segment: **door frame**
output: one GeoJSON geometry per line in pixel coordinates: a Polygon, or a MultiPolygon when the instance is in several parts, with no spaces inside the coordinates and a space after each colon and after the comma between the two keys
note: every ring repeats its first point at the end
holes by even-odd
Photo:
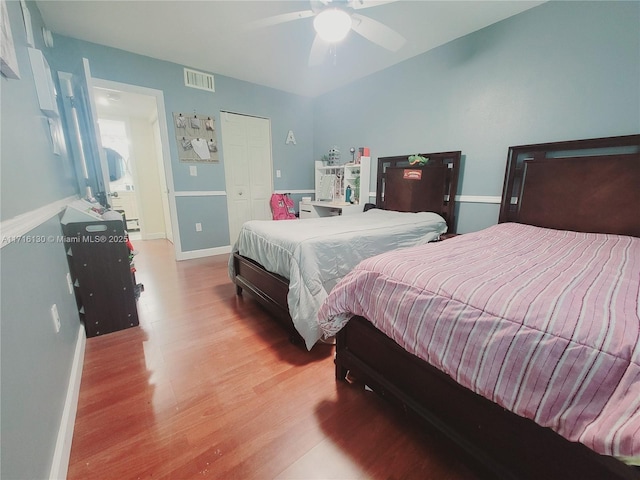
{"type": "Polygon", "coordinates": [[[158,124],[160,132],[161,148],[162,164],[164,168],[166,183],[166,187],[168,191],[169,206],[174,249],[175,257],[179,258],[182,251],[178,226],[177,209],[175,198],[175,192],[173,174],[172,170],[168,128],[166,111],[163,91],[146,87],[107,80],[93,77],[93,86],[117,90],[154,97],[156,100],[158,124]]]}

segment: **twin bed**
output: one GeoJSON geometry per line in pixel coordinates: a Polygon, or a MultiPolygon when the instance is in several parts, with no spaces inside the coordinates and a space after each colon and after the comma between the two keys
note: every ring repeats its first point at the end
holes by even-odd
{"type": "Polygon", "coordinates": [[[336,335],[336,378],[354,378],[395,403],[458,446],[486,478],[533,479],[640,479],[640,470],[627,464],[640,464],[640,180],[640,135],[510,147],[498,225],[435,243],[384,253],[363,261],[334,287],[319,311],[319,322],[324,335],[336,335]]]}
{"type": "Polygon", "coordinates": [[[277,221],[250,221],[243,225],[229,261],[229,273],[237,287],[238,295],[245,289],[261,302],[289,332],[293,341],[304,341],[306,348],[311,349],[321,336],[316,316],[320,306],[336,283],[363,259],[388,251],[418,245],[437,240],[448,231],[453,231],[454,219],[454,201],[457,185],[461,155],[461,151],[420,154],[430,159],[426,165],[410,166],[407,156],[381,157],[378,161],[376,208],[359,214],[313,219],[277,221]]]}

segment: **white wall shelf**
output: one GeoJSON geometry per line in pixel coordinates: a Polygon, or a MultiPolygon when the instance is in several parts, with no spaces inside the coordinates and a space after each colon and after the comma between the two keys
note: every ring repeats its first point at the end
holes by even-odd
{"type": "Polygon", "coordinates": [[[315,161],[315,201],[299,204],[300,218],[313,218],[358,213],[363,211],[364,205],[368,200],[370,175],[370,157],[361,157],[359,164],[325,165],[319,161],[315,161]]]}

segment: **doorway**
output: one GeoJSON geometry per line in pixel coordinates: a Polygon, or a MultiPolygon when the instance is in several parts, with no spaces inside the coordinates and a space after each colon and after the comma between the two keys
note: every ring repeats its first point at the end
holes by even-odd
{"type": "Polygon", "coordinates": [[[146,240],[165,238],[174,243],[173,232],[172,211],[170,206],[168,178],[165,174],[165,168],[163,143],[168,144],[166,134],[163,142],[157,96],[139,91],[143,88],[93,78],[93,95],[95,102],[101,139],[107,158],[112,208],[123,211],[131,237],[146,240]]]}
{"type": "MultiPolygon", "coordinates": [[[[132,239],[140,239],[142,219],[140,213],[138,195],[139,191],[136,187],[137,172],[134,173],[135,165],[130,147],[133,143],[131,135],[131,128],[128,118],[107,116],[101,113],[98,107],[98,121],[102,147],[105,152],[107,161],[111,196],[110,204],[112,208],[124,214],[127,230],[132,239]]],[[[96,99],[101,99],[99,92],[96,99]]]]}

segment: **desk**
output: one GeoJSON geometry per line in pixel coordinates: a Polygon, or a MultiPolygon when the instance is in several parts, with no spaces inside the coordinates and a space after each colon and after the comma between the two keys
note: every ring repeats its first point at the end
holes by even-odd
{"type": "Polygon", "coordinates": [[[336,203],[324,201],[312,201],[314,202],[306,203],[300,202],[299,205],[300,219],[326,217],[331,216],[355,214],[363,212],[364,205],[360,204],[355,205],[348,203],[336,203]]]}

